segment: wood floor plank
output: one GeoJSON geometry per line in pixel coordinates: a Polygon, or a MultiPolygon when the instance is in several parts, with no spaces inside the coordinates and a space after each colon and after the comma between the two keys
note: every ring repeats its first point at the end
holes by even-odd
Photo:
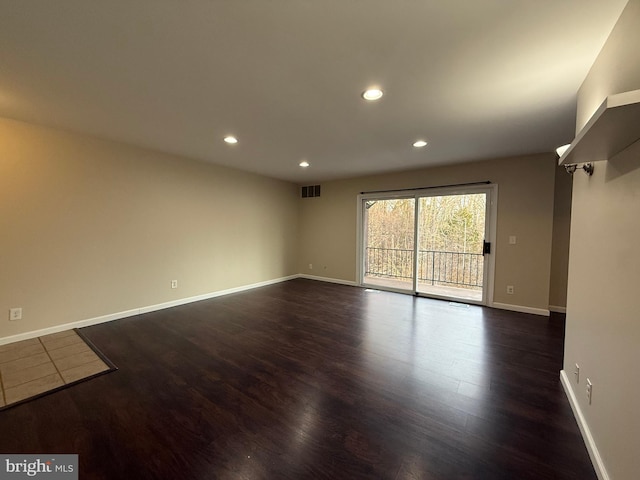
{"type": "Polygon", "coordinates": [[[0,413],[0,451],[19,453],[79,453],[81,478],[198,479],[536,479],[593,480],[597,479],[559,380],[563,349],[564,323],[562,316],[542,317],[475,306],[463,307],[447,302],[301,279],[85,328],[83,332],[120,370],[0,413]]]}

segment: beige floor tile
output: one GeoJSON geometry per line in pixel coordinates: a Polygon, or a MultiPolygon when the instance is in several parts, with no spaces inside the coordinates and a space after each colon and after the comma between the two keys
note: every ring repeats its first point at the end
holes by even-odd
{"type": "Polygon", "coordinates": [[[56,373],[57,371],[52,362],[46,363],[19,370],[15,372],[5,374],[3,371],[2,378],[5,391],[8,397],[8,390],[19,385],[56,373]]]}
{"type": "Polygon", "coordinates": [[[61,371],[61,375],[66,383],[70,383],[107,370],[110,368],[101,360],[99,359],[95,361],[67,370],[61,371]]]}
{"type": "Polygon", "coordinates": [[[17,343],[24,344],[19,347],[0,352],[0,364],[13,361],[17,359],[23,358],[35,355],[44,352],[44,348],[40,342],[35,339],[37,341],[34,343],[30,342],[25,344],[22,341],[17,343]]]}
{"type": "Polygon", "coordinates": [[[6,399],[7,404],[15,403],[16,402],[47,391],[60,386],[64,385],[64,383],[57,372],[28,382],[12,388],[5,389],[6,399]]]}
{"type": "Polygon", "coordinates": [[[99,360],[99,358],[93,350],[89,350],[79,353],[75,355],[69,356],[55,360],[55,364],[60,371],[67,370],[86,364],[99,360]]]}
{"type": "Polygon", "coordinates": [[[11,343],[3,345],[0,345],[0,353],[12,350],[17,348],[19,349],[31,345],[39,344],[40,342],[38,338],[33,338],[27,340],[16,342],[11,343]]]}
{"type": "Polygon", "coordinates": [[[64,338],[68,336],[78,335],[77,334],[72,328],[71,330],[67,330],[60,332],[48,335],[42,337],[40,338],[45,338],[51,340],[55,340],[60,338],[64,338]]]}
{"type": "Polygon", "coordinates": [[[0,408],[56,388],[108,370],[110,369],[73,329],[55,334],[0,346],[0,408]]]}
{"type": "Polygon", "coordinates": [[[48,352],[50,356],[54,361],[54,362],[60,359],[82,353],[88,351],[92,351],[90,347],[86,343],[82,342],[80,343],[76,343],[50,351],[48,352]]]}
{"type": "Polygon", "coordinates": [[[84,343],[82,339],[73,331],[73,334],[62,337],[56,336],[59,334],[56,334],[40,337],[40,339],[48,351],[54,350],[60,348],[73,344],[83,342],[84,343]]]}
{"type": "Polygon", "coordinates": [[[0,372],[4,376],[6,376],[28,368],[47,363],[52,361],[46,351],[38,354],[14,360],[6,363],[0,364],[0,372]]]}

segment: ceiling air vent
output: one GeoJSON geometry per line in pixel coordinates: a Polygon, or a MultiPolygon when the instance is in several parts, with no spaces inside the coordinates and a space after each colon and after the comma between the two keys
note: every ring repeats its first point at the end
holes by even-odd
{"type": "Polygon", "coordinates": [[[321,187],[320,185],[313,185],[311,186],[305,186],[301,187],[301,197],[303,198],[316,197],[320,197],[321,187]]]}

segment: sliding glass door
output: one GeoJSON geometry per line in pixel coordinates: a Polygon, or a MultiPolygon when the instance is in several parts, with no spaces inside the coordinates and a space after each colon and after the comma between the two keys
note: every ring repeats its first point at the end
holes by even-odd
{"type": "Polygon", "coordinates": [[[439,195],[420,197],[418,201],[417,292],[429,295],[449,297],[477,302],[483,302],[484,268],[483,241],[487,238],[486,225],[486,193],[470,193],[466,194],[439,195]]]}
{"type": "Polygon", "coordinates": [[[449,298],[467,302],[485,304],[488,297],[487,290],[492,281],[491,242],[495,225],[491,218],[495,187],[491,186],[459,188],[417,190],[409,195],[387,196],[364,194],[360,196],[360,226],[361,238],[359,263],[360,271],[360,283],[365,286],[407,292],[441,298],[449,298]]]}

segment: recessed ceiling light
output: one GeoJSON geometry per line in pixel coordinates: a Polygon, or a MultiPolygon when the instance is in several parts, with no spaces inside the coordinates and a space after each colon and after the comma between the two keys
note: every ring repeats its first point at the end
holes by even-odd
{"type": "Polygon", "coordinates": [[[309,162],[305,161],[303,161],[299,163],[299,166],[303,168],[306,168],[310,166],[309,162]]]}
{"type": "Polygon", "coordinates": [[[377,88],[372,88],[365,90],[362,94],[362,96],[365,100],[372,101],[380,99],[383,95],[383,91],[381,89],[377,88]]]}
{"type": "Polygon", "coordinates": [[[229,144],[234,144],[238,143],[238,141],[236,137],[229,135],[231,136],[226,136],[224,139],[225,142],[229,144]]]}
{"type": "Polygon", "coordinates": [[[423,147],[427,145],[427,142],[423,140],[417,140],[419,141],[415,141],[413,144],[414,147],[419,148],[423,147]]]}

